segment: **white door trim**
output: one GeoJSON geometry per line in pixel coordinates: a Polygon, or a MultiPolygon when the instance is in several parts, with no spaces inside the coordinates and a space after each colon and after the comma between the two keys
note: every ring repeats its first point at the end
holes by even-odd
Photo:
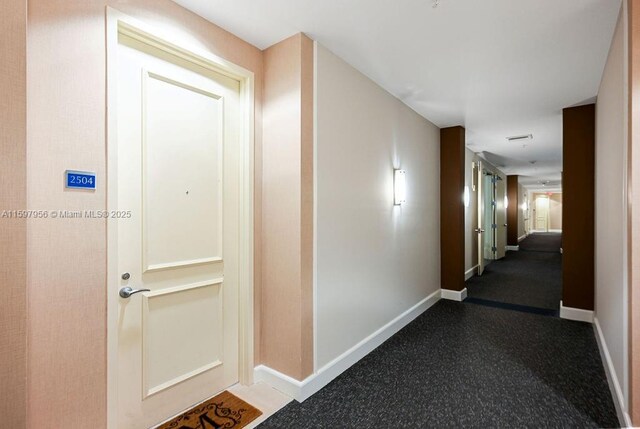
{"type": "MultiPolygon", "coordinates": [[[[254,282],[253,276],[254,234],[254,143],[255,136],[254,123],[254,73],[205,51],[186,40],[175,40],[180,37],[166,29],[153,28],[115,9],[106,7],[107,95],[106,141],[107,159],[107,211],[116,210],[117,206],[117,89],[113,79],[117,74],[118,34],[122,33],[201,66],[235,79],[240,83],[241,123],[240,138],[242,157],[240,184],[242,192],[240,205],[239,270],[239,382],[248,385],[253,383],[254,355],[254,308],[253,304],[254,282]]],[[[117,339],[118,302],[117,237],[117,222],[107,221],[107,428],[116,428],[118,414],[117,405],[117,339]]]]}

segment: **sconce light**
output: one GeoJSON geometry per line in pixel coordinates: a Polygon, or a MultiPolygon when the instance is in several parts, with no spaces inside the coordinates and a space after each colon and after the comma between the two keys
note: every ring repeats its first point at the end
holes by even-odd
{"type": "Polygon", "coordinates": [[[477,180],[478,176],[477,171],[478,165],[475,161],[473,162],[472,163],[472,170],[471,174],[472,180],[472,189],[475,193],[477,189],[477,180]]]}
{"type": "Polygon", "coordinates": [[[465,186],[464,189],[463,199],[465,208],[468,208],[470,204],[470,191],[468,186],[465,186]]]}
{"type": "Polygon", "coordinates": [[[404,170],[394,169],[394,205],[400,205],[406,202],[406,173],[404,170]]]}

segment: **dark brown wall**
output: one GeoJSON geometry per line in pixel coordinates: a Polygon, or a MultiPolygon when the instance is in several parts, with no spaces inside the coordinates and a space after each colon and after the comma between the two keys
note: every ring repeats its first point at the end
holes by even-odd
{"type": "Polygon", "coordinates": [[[594,223],[595,167],[595,104],[563,109],[563,241],[563,306],[589,310],[594,310],[594,223]]]}
{"type": "Polygon", "coordinates": [[[507,177],[507,196],[509,203],[507,210],[507,245],[514,246],[518,246],[518,212],[519,208],[518,203],[518,175],[511,175],[507,177]]]}
{"type": "Polygon", "coordinates": [[[464,250],[464,203],[462,198],[464,191],[465,135],[465,129],[459,126],[441,129],[440,185],[441,253],[441,288],[446,289],[460,291],[464,289],[464,263],[465,257],[464,250]]]}

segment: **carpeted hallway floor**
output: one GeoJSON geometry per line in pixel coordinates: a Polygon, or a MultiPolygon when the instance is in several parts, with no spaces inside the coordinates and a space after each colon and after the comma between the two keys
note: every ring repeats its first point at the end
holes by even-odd
{"type": "Polygon", "coordinates": [[[260,428],[347,428],[510,427],[615,427],[619,425],[591,324],[476,305],[442,300],[323,389],[303,403],[294,401],[263,423],[260,428]]]}
{"type": "MultiPolygon", "coordinates": [[[[462,303],[442,300],[323,389],[303,403],[293,401],[262,424],[259,428],[368,428],[529,427],[533,428],[558,427],[620,427],[617,418],[592,326],[587,324],[513,310],[473,304],[472,299],[462,303]]],[[[485,275],[467,283],[469,295],[529,306],[557,309],[560,298],[561,256],[559,252],[560,236],[556,235],[529,236],[520,252],[510,252],[505,260],[491,264],[485,275]]]]}
{"type": "Polygon", "coordinates": [[[520,251],[533,251],[542,252],[559,253],[562,245],[562,233],[548,233],[542,232],[540,233],[533,233],[529,235],[523,240],[519,244],[520,251]]]}
{"type": "Polygon", "coordinates": [[[558,311],[562,295],[561,272],[562,256],[560,252],[561,240],[561,233],[536,233],[530,235],[520,243],[520,251],[509,251],[503,259],[494,261],[487,266],[482,276],[474,276],[466,282],[469,298],[505,303],[558,311]]]}

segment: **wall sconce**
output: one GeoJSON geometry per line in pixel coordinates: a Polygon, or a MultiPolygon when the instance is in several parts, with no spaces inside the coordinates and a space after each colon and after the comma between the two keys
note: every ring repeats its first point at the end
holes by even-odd
{"type": "Polygon", "coordinates": [[[472,179],[472,189],[475,193],[477,190],[477,177],[478,179],[477,171],[478,165],[475,161],[473,162],[472,163],[472,171],[471,175],[472,179]]]}
{"type": "Polygon", "coordinates": [[[404,170],[394,169],[394,205],[400,205],[406,202],[406,173],[404,170]]]}
{"type": "Polygon", "coordinates": [[[464,187],[463,200],[465,208],[468,208],[470,204],[470,191],[468,186],[466,186],[464,187]]]}

